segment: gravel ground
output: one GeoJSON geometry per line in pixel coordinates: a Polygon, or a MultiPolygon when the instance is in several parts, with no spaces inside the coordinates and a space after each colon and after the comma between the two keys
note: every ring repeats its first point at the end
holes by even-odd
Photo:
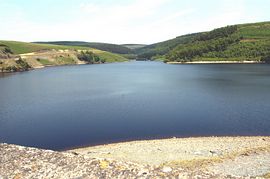
{"type": "Polygon", "coordinates": [[[130,162],[122,162],[113,160],[97,158],[90,158],[86,156],[69,152],[58,152],[46,150],[32,148],[6,144],[0,144],[0,179],[30,179],[35,178],[58,179],[84,179],[107,178],[121,178],[125,179],[134,178],[206,178],[227,178],[221,174],[217,174],[206,172],[194,171],[192,172],[184,170],[180,168],[175,169],[168,167],[154,167],[147,165],[143,165],[130,162]]]}
{"type": "Polygon", "coordinates": [[[253,178],[259,176],[269,176],[270,170],[270,137],[204,137],[202,138],[177,138],[160,140],[138,141],[98,146],[83,148],[60,152],[39,149],[7,144],[0,144],[0,179],[13,178],[17,179],[24,178],[253,178]]]}
{"type": "Polygon", "coordinates": [[[70,150],[90,157],[98,156],[96,157],[107,158],[122,161],[129,161],[140,164],[155,166],[169,166],[173,168],[185,168],[189,170],[196,170],[207,171],[222,175],[246,177],[253,176],[261,176],[270,172],[270,137],[202,137],[198,138],[177,138],[157,140],[141,141],[136,141],[98,146],[70,150]]]}
{"type": "Polygon", "coordinates": [[[244,155],[237,157],[236,158],[227,160],[221,163],[218,163],[208,168],[211,171],[218,174],[232,175],[235,176],[251,176],[253,177],[258,176],[262,176],[269,172],[270,172],[270,152],[262,152],[260,153],[253,153],[248,155],[244,155]]]}
{"type": "Polygon", "coordinates": [[[200,137],[198,138],[177,138],[157,140],[134,141],[130,142],[120,143],[90,147],[82,148],[71,150],[72,151],[92,157],[96,157],[116,159],[122,161],[130,161],[143,164],[156,165],[160,165],[164,163],[172,161],[176,161],[198,159],[206,159],[220,157],[244,152],[248,150],[253,150],[262,147],[266,148],[270,146],[270,137],[200,137]]]}

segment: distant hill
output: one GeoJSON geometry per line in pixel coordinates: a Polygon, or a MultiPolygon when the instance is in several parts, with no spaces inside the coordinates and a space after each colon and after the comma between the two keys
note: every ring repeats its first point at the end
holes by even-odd
{"type": "Polygon", "coordinates": [[[136,49],[136,52],[139,57],[152,59],[159,58],[164,59],[167,61],[177,61],[181,62],[199,60],[216,60],[256,60],[258,61],[262,59],[266,56],[270,56],[270,22],[262,22],[258,23],[253,23],[236,25],[219,28],[208,32],[203,32],[191,34],[180,36],[170,40],[146,46],[142,48],[136,49]]]}
{"type": "Polygon", "coordinates": [[[0,41],[0,45],[4,46],[9,49],[10,49],[11,53],[15,54],[19,54],[35,52],[45,50],[49,50],[54,49],[56,50],[71,49],[85,50],[90,49],[85,47],[68,46],[58,45],[42,44],[38,44],[25,42],[13,41],[0,41]]]}
{"type": "Polygon", "coordinates": [[[174,48],[178,45],[183,44],[185,44],[192,41],[197,34],[187,34],[189,35],[185,35],[177,37],[176,38],[161,42],[145,46],[144,47],[135,49],[135,53],[137,54],[139,58],[147,58],[149,59],[153,57],[156,57],[164,55],[174,48]]]}
{"type": "Polygon", "coordinates": [[[12,41],[0,41],[0,58],[7,58],[11,54],[20,54],[53,49],[57,50],[62,49],[88,50],[92,51],[108,61],[126,60],[126,58],[133,59],[161,59],[165,61],[187,62],[188,61],[214,61],[223,60],[245,61],[243,60],[257,61],[270,59],[270,22],[261,22],[257,23],[251,23],[228,26],[220,28],[207,32],[202,32],[184,35],[162,42],[149,45],[137,44],[126,44],[120,45],[104,43],[96,43],[76,41],[37,42],[33,43],[18,42],[12,41]]]}
{"type": "Polygon", "coordinates": [[[132,50],[145,47],[146,46],[148,45],[142,44],[122,44],[122,46],[124,46],[132,50]]]}
{"type": "Polygon", "coordinates": [[[33,43],[44,44],[62,45],[69,46],[75,46],[88,47],[97,49],[114,53],[121,54],[131,54],[132,52],[132,50],[131,49],[121,45],[105,43],[88,42],[78,41],[53,41],[51,42],[35,42],[33,43]]]}

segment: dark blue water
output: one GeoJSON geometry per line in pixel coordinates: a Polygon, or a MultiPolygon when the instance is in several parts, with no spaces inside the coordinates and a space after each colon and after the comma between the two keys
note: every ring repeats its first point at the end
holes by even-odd
{"type": "Polygon", "coordinates": [[[122,63],[95,65],[56,67],[4,76],[0,77],[0,142],[4,142],[57,150],[73,147],[139,139],[163,138],[175,136],[185,137],[190,136],[199,136],[250,135],[270,135],[270,66],[257,64],[251,65],[171,65],[155,62],[131,62],[129,63],[122,63]]]}

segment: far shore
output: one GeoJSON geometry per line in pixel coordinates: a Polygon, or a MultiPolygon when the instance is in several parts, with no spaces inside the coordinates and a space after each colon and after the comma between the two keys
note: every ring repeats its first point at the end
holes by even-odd
{"type": "MultiPolygon", "coordinates": [[[[85,65],[92,65],[103,64],[118,63],[123,63],[120,61],[113,62],[97,63],[88,63],[81,61],[78,60],[78,62],[73,64],[62,64],[58,65],[60,64],[46,65],[33,65],[32,68],[30,68],[26,70],[10,71],[0,71],[1,74],[8,73],[15,73],[28,71],[32,70],[45,69],[43,68],[53,67],[70,66],[85,65]]],[[[128,62],[128,60],[126,61],[122,61],[124,62],[128,62]]]]}
{"type": "Polygon", "coordinates": [[[183,62],[178,62],[170,61],[165,63],[170,64],[264,64],[263,62],[257,61],[199,61],[183,62]]]}

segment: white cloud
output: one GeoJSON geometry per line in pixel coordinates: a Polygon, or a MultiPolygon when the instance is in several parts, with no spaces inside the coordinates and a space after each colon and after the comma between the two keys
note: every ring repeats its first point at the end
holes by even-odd
{"type": "Polygon", "coordinates": [[[91,3],[85,3],[80,5],[80,18],[75,22],[71,22],[73,25],[73,27],[79,27],[80,29],[81,40],[95,41],[99,41],[115,43],[134,43],[145,42],[149,43],[148,37],[145,37],[148,31],[145,27],[146,26],[156,19],[156,17],[159,13],[163,6],[170,2],[172,0],[136,0],[129,4],[121,4],[109,6],[102,4],[98,5],[91,3]]]}
{"type": "Polygon", "coordinates": [[[186,16],[195,12],[195,9],[193,8],[189,8],[191,9],[187,9],[171,14],[170,14],[161,19],[159,19],[148,25],[150,27],[154,27],[152,28],[156,27],[165,26],[172,23],[173,21],[175,24],[175,20],[178,20],[179,21],[186,16]]]}
{"type": "Polygon", "coordinates": [[[214,28],[222,27],[227,25],[231,25],[248,22],[252,22],[254,19],[254,15],[249,12],[247,12],[245,2],[244,0],[222,0],[224,1],[220,1],[220,5],[217,9],[218,13],[216,13],[204,20],[204,23],[200,23],[200,21],[198,21],[198,28],[203,31],[215,29],[214,28]]]}
{"type": "Polygon", "coordinates": [[[83,13],[80,19],[81,23],[79,24],[87,24],[87,23],[96,25],[97,29],[88,30],[88,32],[92,34],[96,34],[100,37],[99,40],[100,41],[119,43],[151,43],[163,40],[179,35],[179,31],[175,33],[171,34],[169,33],[177,27],[178,29],[179,20],[192,13],[196,10],[192,8],[167,13],[163,14],[164,9],[166,9],[166,5],[172,2],[172,0],[137,0],[129,4],[109,6],[100,5],[100,6],[91,3],[85,4],[81,4],[80,7],[83,13]],[[92,18],[85,19],[86,16],[90,16],[92,18]],[[117,42],[113,39],[117,38],[117,42]]]}
{"type": "Polygon", "coordinates": [[[0,33],[5,39],[27,41],[41,41],[64,40],[72,40],[93,41],[115,43],[152,43],[165,40],[188,33],[204,31],[227,25],[252,21],[256,17],[245,9],[246,5],[244,0],[221,0],[219,5],[211,9],[204,9],[193,4],[183,7],[179,5],[172,8],[177,2],[177,0],[135,0],[128,2],[124,2],[120,4],[115,3],[111,5],[99,3],[86,3],[78,4],[77,7],[73,7],[72,12],[76,12],[72,19],[67,16],[65,21],[55,23],[54,21],[45,23],[31,20],[26,16],[27,12],[22,9],[17,9],[12,16],[6,17],[3,15],[0,16],[0,21],[6,25],[0,27],[0,33]],[[204,17],[204,11],[206,15],[204,17]]]}
{"type": "Polygon", "coordinates": [[[135,23],[141,20],[146,19],[158,12],[158,11],[162,6],[170,1],[171,0],[136,0],[129,4],[115,5],[107,6],[100,4],[102,5],[98,5],[91,3],[85,3],[80,5],[81,9],[84,14],[81,16],[82,18],[86,17],[90,15],[92,17],[90,21],[108,23],[111,25],[117,24],[123,26],[127,25],[131,22],[135,23]]]}
{"type": "Polygon", "coordinates": [[[91,13],[96,13],[102,10],[101,7],[95,4],[89,3],[81,3],[80,6],[80,10],[81,8],[82,12],[93,14],[91,13]]]}

